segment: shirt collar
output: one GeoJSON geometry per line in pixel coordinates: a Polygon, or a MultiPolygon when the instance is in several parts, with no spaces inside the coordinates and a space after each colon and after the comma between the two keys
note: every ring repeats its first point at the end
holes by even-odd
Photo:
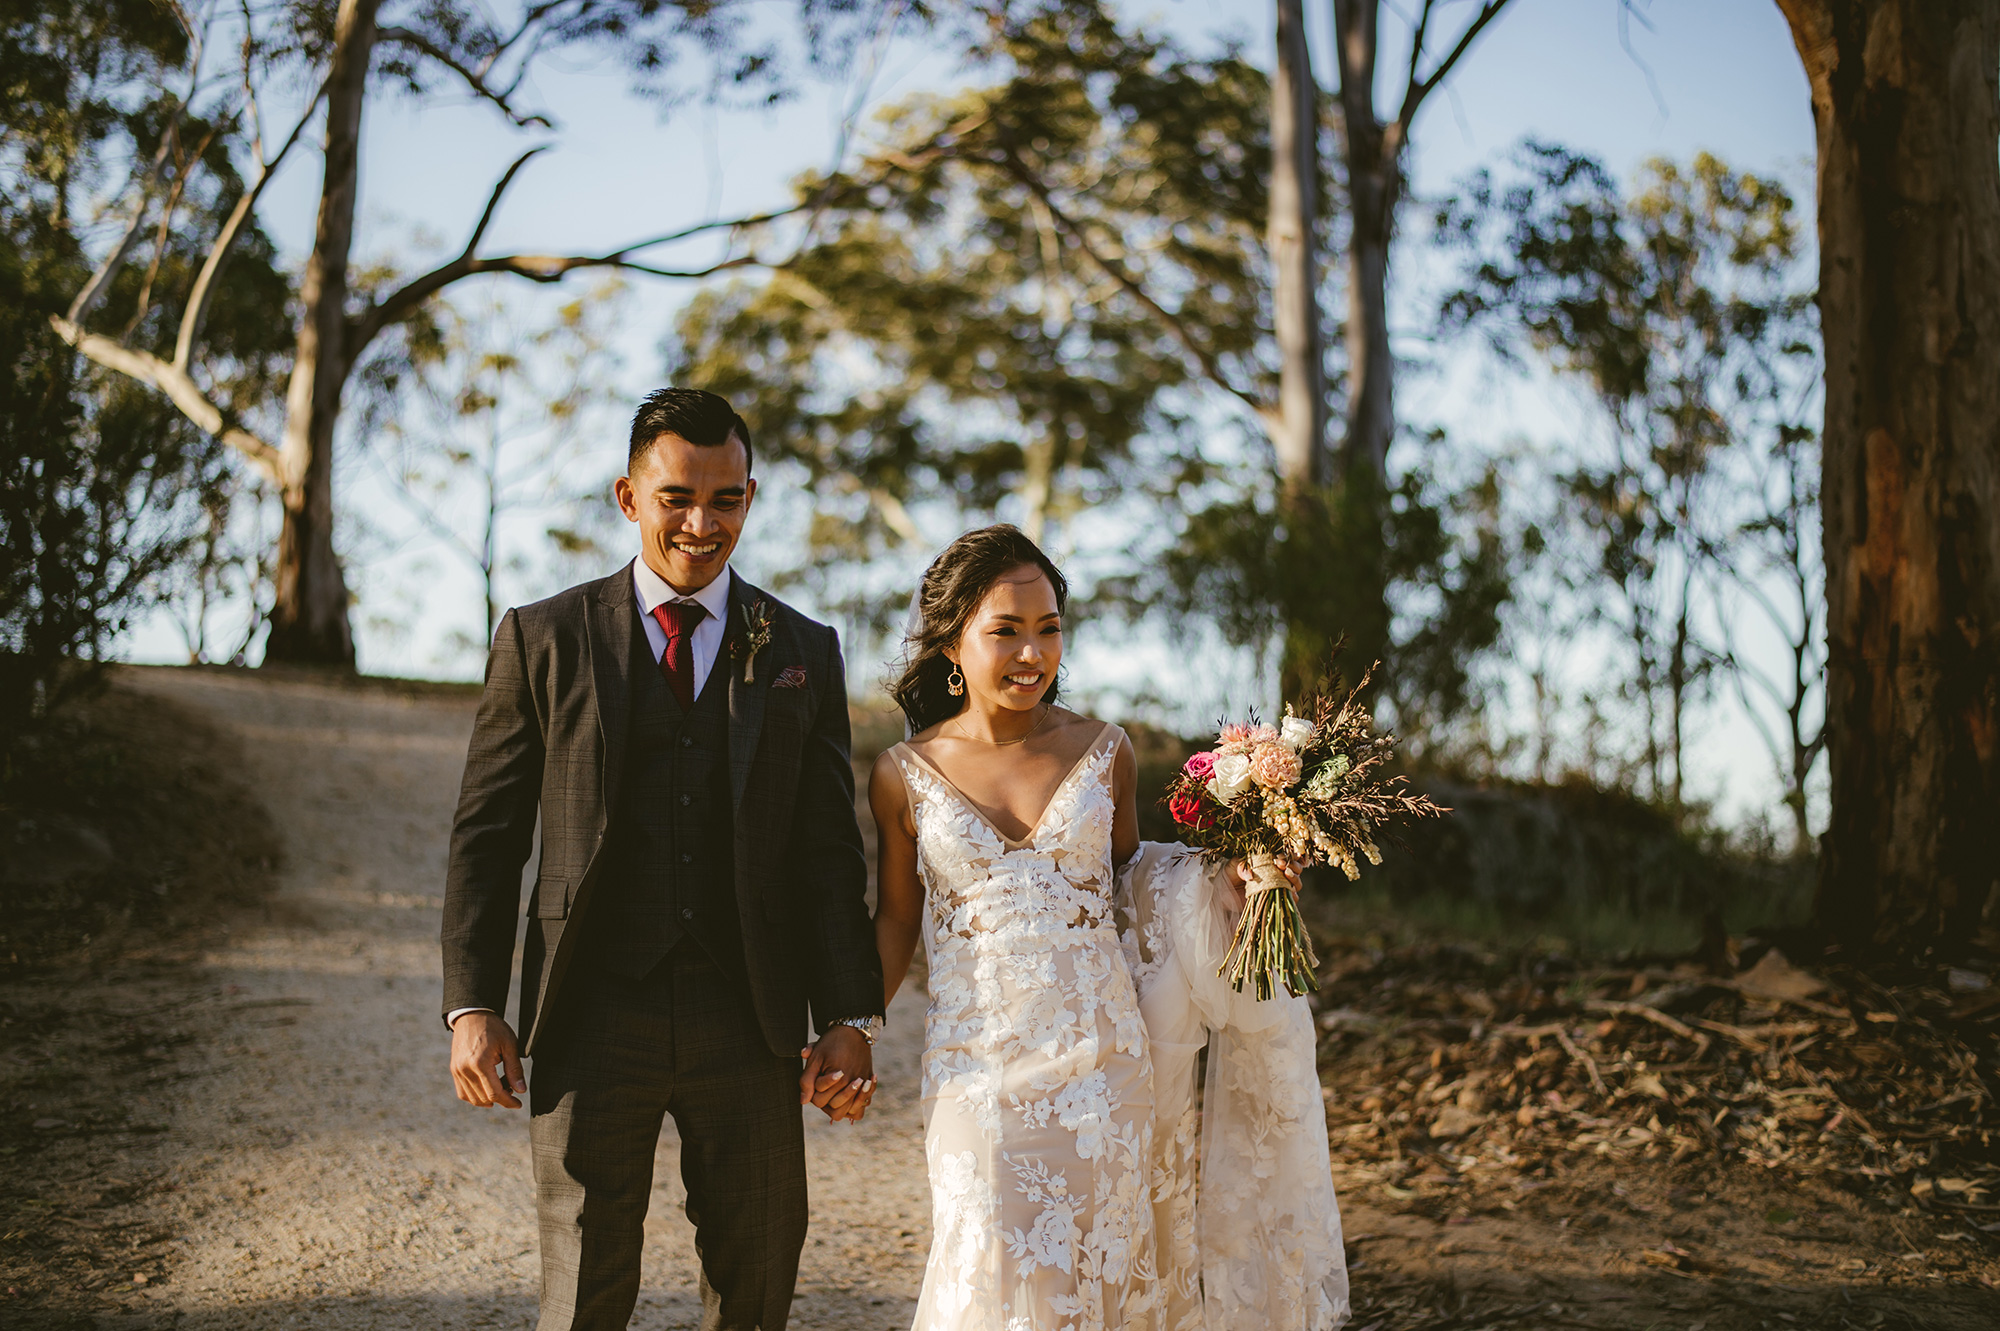
{"type": "Polygon", "coordinates": [[[674,589],[639,557],[632,562],[632,573],[635,590],[642,612],[650,616],[657,605],[687,599],[699,603],[718,621],[726,623],[729,597],[734,576],[733,569],[726,566],[723,573],[690,597],[684,597],[674,589]]]}

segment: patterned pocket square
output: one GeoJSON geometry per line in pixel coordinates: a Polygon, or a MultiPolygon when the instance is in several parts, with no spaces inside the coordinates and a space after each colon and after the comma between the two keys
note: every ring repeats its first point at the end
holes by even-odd
{"type": "Polygon", "coordinates": [[[800,666],[794,665],[785,667],[773,680],[771,687],[775,689],[797,689],[806,687],[808,678],[806,670],[800,666]]]}

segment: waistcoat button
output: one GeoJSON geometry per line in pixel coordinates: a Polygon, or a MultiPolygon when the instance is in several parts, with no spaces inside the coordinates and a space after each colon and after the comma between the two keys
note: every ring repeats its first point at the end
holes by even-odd
{"type": "Polygon", "coordinates": [[[680,802],[683,806],[687,806],[693,804],[693,795],[684,793],[680,798],[680,802]]]}
{"type": "Polygon", "coordinates": [[[692,747],[694,742],[691,736],[683,735],[680,740],[680,744],[684,748],[692,747]]]}
{"type": "Polygon", "coordinates": [[[681,916],[685,921],[692,921],[696,916],[696,910],[691,907],[682,909],[681,916]]]}
{"type": "Polygon", "coordinates": [[[682,864],[692,864],[694,861],[694,857],[691,853],[683,852],[680,857],[682,864]]]}

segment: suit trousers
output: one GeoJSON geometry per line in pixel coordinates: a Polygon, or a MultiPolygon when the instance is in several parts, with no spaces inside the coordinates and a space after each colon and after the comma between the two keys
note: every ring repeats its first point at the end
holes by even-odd
{"type": "Polygon", "coordinates": [[[689,937],[638,981],[600,972],[571,980],[582,991],[565,994],[565,1012],[533,1059],[530,1086],[531,1133],[542,1261],[539,1331],[624,1331],[637,1301],[644,1227],[662,1118],[671,1113],[682,1141],[682,1174],[701,1267],[702,1331],[782,1331],[787,1320],[809,1216],[797,1060],[770,1054],[743,980],[725,975],[689,937]]]}

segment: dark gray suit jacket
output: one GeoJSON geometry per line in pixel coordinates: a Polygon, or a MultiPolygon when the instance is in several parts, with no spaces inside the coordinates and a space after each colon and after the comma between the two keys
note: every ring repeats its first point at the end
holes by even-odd
{"type": "MultiPolygon", "coordinates": [[[[521,968],[520,1032],[525,1053],[558,1025],[564,982],[590,915],[625,763],[634,633],[641,632],[630,567],[507,614],[495,632],[452,836],[443,916],[444,1012],[475,1006],[505,1012],[523,868],[540,812],[542,847],[521,968]]],[[[734,808],[734,878],[751,993],[766,1041],[775,1056],[795,1056],[807,1032],[807,1008],[822,1033],[831,1020],[883,1012],[883,980],[865,900],[865,858],[856,816],[844,669],[835,630],[807,618],[738,577],[731,590],[729,620],[714,669],[727,672],[729,697],[728,760],[734,808]],[[731,651],[744,634],[747,611],[761,599],[772,609],[772,639],[755,657],[754,683],[743,683],[743,661],[731,651]]]]}

